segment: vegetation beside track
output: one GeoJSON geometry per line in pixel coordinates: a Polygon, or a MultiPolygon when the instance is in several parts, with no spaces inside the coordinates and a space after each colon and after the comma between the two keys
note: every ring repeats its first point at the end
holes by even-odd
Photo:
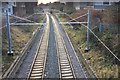
{"type": "MultiPolygon", "coordinates": [[[[101,78],[118,78],[119,76],[119,67],[118,62],[115,58],[96,38],[91,32],[90,35],[90,46],[91,50],[88,52],[86,52],[84,51],[86,46],[86,35],[87,29],[84,27],[80,25],[73,25],[73,27],[72,29],[70,25],[63,25],[65,30],[68,34],[75,48],[79,48],[82,53],[83,56],[87,62],[92,68],[95,72],[98,77],[101,78]]],[[[92,24],[91,28],[93,28],[95,17],[100,16],[102,22],[103,20],[104,24],[105,22],[109,25],[105,25],[104,28],[103,32],[99,32],[99,28],[98,27],[92,30],[107,46],[111,49],[113,53],[119,57],[119,52],[120,52],[118,40],[119,37],[117,36],[120,36],[118,32],[119,30],[119,24],[116,20],[109,16],[114,16],[117,20],[118,15],[115,15],[120,13],[116,11],[118,7],[119,6],[112,6],[112,8],[107,9],[100,13],[96,12],[98,13],[95,15],[92,15],[96,13],[95,12],[94,10],[92,14],[91,20],[92,18],[92,24]],[[110,13],[110,14],[107,13],[111,12],[110,13]],[[106,16],[107,14],[108,16],[106,16]]],[[[67,16],[65,15],[60,15],[59,18],[60,21],[69,21],[70,19],[65,17],[67,16]]],[[[73,16],[77,13],[74,13],[70,16],[73,16]]],[[[87,19],[86,16],[83,20],[87,19]]],[[[80,21],[79,18],[78,21],[80,21]]]]}
{"type": "MultiPolygon", "coordinates": [[[[7,27],[3,28],[2,33],[2,70],[3,74],[4,74],[13,62],[17,57],[18,56],[22,54],[20,54],[22,50],[25,46],[25,45],[33,35],[35,31],[36,31],[38,27],[41,27],[39,26],[11,26],[11,35],[12,47],[13,53],[14,51],[14,56],[8,56],[7,54],[8,48],[7,33],[7,27]]],[[[40,16],[42,17],[36,17],[36,22],[37,21],[38,22],[42,22],[44,17],[45,16],[40,16]],[[37,19],[37,18],[39,18],[41,19],[37,19]]],[[[32,21],[32,18],[31,19],[32,21]]]]}
{"type": "Polygon", "coordinates": [[[32,34],[35,30],[36,28],[37,30],[37,27],[27,26],[29,27],[23,26],[25,27],[21,26],[17,27],[19,26],[12,26],[11,29],[11,35],[12,45],[12,49],[14,53],[14,56],[8,56],[7,53],[8,49],[7,34],[7,28],[4,28],[3,31],[2,35],[3,33],[2,43],[3,47],[2,45],[2,53],[3,59],[2,57],[3,69],[3,73],[7,70],[12,63],[16,58],[17,56],[22,55],[20,53],[23,48],[27,42],[28,40],[29,42],[29,40],[33,34],[32,34]]]}
{"type": "Polygon", "coordinates": [[[96,39],[91,41],[90,40],[91,50],[88,52],[84,52],[84,50],[86,46],[86,28],[82,27],[81,26],[80,30],[74,30],[70,28],[71,29],[66,29],[66,31],[68,34],[72,42],[75,47],[77,46],[81,51],[83,56],[91,67],[92,67],[98,77],[103,78],[111,78],[109,77],[113,78],[117,78],[118,76],[118,69],[117,65],[113,63],[112,54],[111,57],[107,56],[111,54],[111,53],[106,50],[105,48],[103,49],[102,49],[103,47],[99,41],[92,36],[90,37],[96,39]],[[106,53],[104,52],[107,51],[106,53]]]}

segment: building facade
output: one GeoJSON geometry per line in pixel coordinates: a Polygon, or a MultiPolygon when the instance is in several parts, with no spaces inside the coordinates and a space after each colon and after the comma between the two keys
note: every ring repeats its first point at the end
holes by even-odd
{"type": "Polygon", "coordinates": [[[16,2],[16,7],[14,7],[14,15],[21,16],[22,16],[26,14],[25,3],[23,2],[16,2]]]}
{"type": "Polygon", "coordinates": [[[5,15],[6,14],[6,10],[8,10],[8,14],[11,15],[15,14],[14,13],[14,7],[16,6],[16,2],[2,2],[2,14],[5,15]]]}
{"type": "Polygon", "coordinates": [[[114,3],[112,2],[94,2],[94,9],[104,9],[112,5],[114,3]]]}
{"type": "Polygon", "coordinates": [[[88,6],[90,6],[94,8],[95,9],[105,9],[105,8],[110,6],[114,3],[109,1],[107,2],[103,0],[99,1],[98,0],[94,0],[88,1],[90,0],[86,1],[88,0],[85,1],[81,0],[60,0],[60,2],[66,4],[70,2],[72,2],[76,10],[83,9],[84,9],[88,6]]]}

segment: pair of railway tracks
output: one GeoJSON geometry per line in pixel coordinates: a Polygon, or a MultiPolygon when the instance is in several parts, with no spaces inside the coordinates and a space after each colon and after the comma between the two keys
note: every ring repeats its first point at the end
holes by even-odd
{"type": "Polygon", "coordinates": [[[44,32],[42,36],[42,39],[41,39],[39,47],[33,62],[31,68],[31,70],[28,76],[28,78],[44,78],[44,72],[46,63],[48,50],[47,51],[48,47],[49,37],[50,24],[53,24],[48,20],[50,20],[49,17],[52,16],[52,18],[54,26],[53,25],[55,34],[56,45],[58,47],[56,48],[57,50],[58,64],[59,68],[59,72],[60,78],[75,78],[74,70],[73,69],[68,53],[64,43],[63,37],[62,37],[59,29],[58,28],[58,24],[57,26],[56,21],[52,15],[48,15],[47,13],[46,17],[47,15],[47,24],[44,30],[44,32]]]}

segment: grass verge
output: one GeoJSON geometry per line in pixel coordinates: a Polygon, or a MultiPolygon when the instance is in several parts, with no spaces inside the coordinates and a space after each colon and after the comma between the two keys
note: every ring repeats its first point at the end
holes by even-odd
{"type": "MultiPolygon", "coordinates": [[[[90,44],[91,50],[89,52],[85,52],[84,50],[86,46],[86,35],[87,29],[84,27],[76,25],[73,27],[77,27],[77,29],[72,29],[70,25],[63,25],[65,30],[68,34],[75,48],[79,48],[80,49],[82,53],[81,53],[84,58],[94,71],[98,78],[118,78],[118,73],[119,71],[118,66],[115,62],[115,59],[111,53],[105,48],[104,47],[91,33],[90,36],[90,41],[91,39],[90,44]]],[[[97,29],[93,30],[100,39],[107,45],[108,45],[113,52],[117,54],[117,52],[120,52],[115,49],[118,48],[117,38],[117,34],[113,32],[116,32],[114,31],[115,29],[112,30],[108,28],[105,29],[104,32],[100,33],[99,31],[95,31],[99,29],[95,28],[97,29]]],[[[66,21],[65,18],[63,18],[59,16],[60,21],[66,21]]],[[[80,54],[79,52],[78,55],[80,54]]]]}

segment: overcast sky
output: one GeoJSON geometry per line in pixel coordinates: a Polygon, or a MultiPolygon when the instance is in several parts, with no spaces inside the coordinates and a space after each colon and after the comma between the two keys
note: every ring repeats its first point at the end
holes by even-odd
{"type": "Polygon", "coordinates": [[[59,0],[38,0],[39,5],[41,3],[47,4],[46,3],[58,1],[59,0]]]}

